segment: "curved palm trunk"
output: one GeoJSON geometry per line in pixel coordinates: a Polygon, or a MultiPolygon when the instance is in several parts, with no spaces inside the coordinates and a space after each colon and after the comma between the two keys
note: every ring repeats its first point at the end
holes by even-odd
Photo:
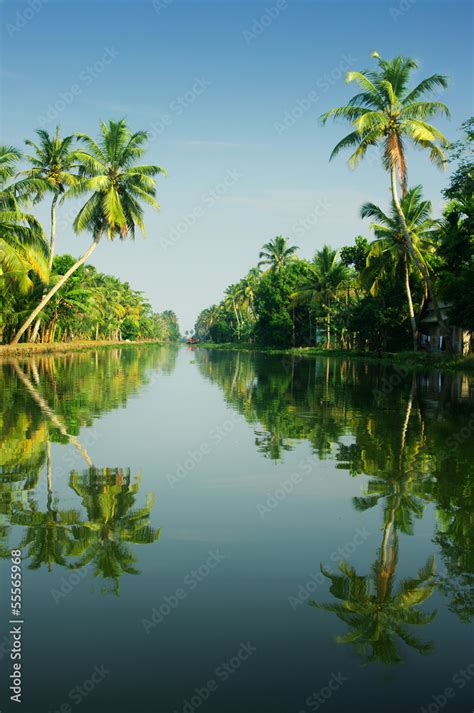
{"type": "Polygon", "coordinates": [[[87,260],[97,247],[100,240],[101,234],[95,236],[91,245],[88,249],[64,275],[60,279],[48,293],[43,298],[18,331],[11,343],[13,345],[18,343],[25,332],[39,314],[49,302],[56,293],[67,281],[72,274],[87,260]]]}
{"type": "MultiPolygon", "coordinates": [[[[49,268],[51,272],[53,262],[55,249],[56,221],[56,207],[59,195],[55,194],[52,201],[51,206],[51,230],[50,234],[49,255],[49,268]]],[[[31,342],[36,342],[41,322],[40,318],[38,318],[35,324],[31,337],[31,342]]],[[[46,292],[43,293],[45,296],[46,292]]]]}
{"type": "Polygon", "coordinates": [[[417,328],[412,298],[409,275],[409,269],[407,257],[406,253],[404,253],[403,260],[405,283],[405,288],[407,296],[410,320],[412,330],[413,344],[413,350],[417,351],[418,347],[417,328]]]}
{"type": "Polygon", "coordinates": [[[424,280],[430,297],[432,301],[437,321],[441,331],[446,340],[447,351],[451,349],[451,343],[449,337],[449,331],[442,317],[436,295],[429,273],[418,256],[414,248],[402,208],[400,202],[397,190],[396,175],[396,168],[392,164],[391,171],[391,189],[394,205],[399,218],[405,243],[409,254],[424,280]]]}
{"type": "Polygon", "coordinates": [[[75,436],[69,434],[64,424],[51,408],[42,396],[35,388],[28,377],[20,366],[16,360],[12,363],[16,374],[40,409],[43,414],[50,420],[53,425],[71,444],[75,446],[88,465],[92,467],[93,464],[86,450],[75,436]]]}

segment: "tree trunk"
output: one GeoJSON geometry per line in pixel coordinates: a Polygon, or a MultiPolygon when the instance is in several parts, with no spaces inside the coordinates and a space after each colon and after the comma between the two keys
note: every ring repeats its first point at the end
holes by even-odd
{"type": "Polygon", "coordinates": [[[408,261],[406,253],[404,253],[403,260],[405,282],[405,286],[407,297],[409,312],[411,326],[412,330],[413,344],[413,350],[417,351],[418,347],[417,328],[412,298],[409,276],[409,270],[408,261]]]}
{"type": "MultiPolygon", "coordinates": [[[[56,193],[53,198],[51,206],[51,215],[50,242],[49,246],[50,250],[49,255],[49,268],[51,272],[53,262],[55,249],[56,221],[56,207],[59,196],[60,195],[56,193]]],[[[41,321],[39,317],[35,324],[31,338],[31,342],[35,342],[37,338],[41,321]]],[[[45,295],[46,291],[42,294],[45,295]]]]}
{"type": "Polygon", "coordinates": [[[97,234],[94,238],[92,243],[88,249],[64,275],[59,280],[49,292],[43,297],[41,301],[18,331],[11,343],[12,345],[18,343],[25,332],[39,314],[49,302],[59,289],[66,283],[69,278],[90,256],[96,248],[100,240],[101,234],[97,234]]]}
{"type": "Polygon", "coordinates": [[[51,270],[53,261],[55,249],[56,222],[56,207],[59,195],[57,192],[54,196],[51,206],[51,221],[50,244],[49,266],[51,270]]]}
{"type": "Polygon", "coordinates": [[[442,333],[446,340],[447,349],[450,350],[451,345],[449,337],[449,330],[442,317],[439,307],[436,294],[429,273],[417,254],[415,250],[400,202],[397,190],[395,166],[391,166],[391,189],[394,205],[399,218],[403,235],[407,249],[414,263],[422,276],[425,283],[432,302],[438,324],[442,333]]]}

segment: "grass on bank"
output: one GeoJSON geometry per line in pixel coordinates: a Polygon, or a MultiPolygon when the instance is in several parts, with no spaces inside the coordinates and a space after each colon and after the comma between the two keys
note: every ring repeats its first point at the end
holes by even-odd
{"type": "Polygon", "coordinates": [[[22,357],[56,353],[74,352],[93,349],[104,349],[116,347],[127,348],[141,346],[177,344],[173,342],[164,342],[157,340],[133,341],[101,341],[84,341],[68,342],[46,343],[21,343],[14,345],[0,345],[0,358],[5,357],[22,357]]]}

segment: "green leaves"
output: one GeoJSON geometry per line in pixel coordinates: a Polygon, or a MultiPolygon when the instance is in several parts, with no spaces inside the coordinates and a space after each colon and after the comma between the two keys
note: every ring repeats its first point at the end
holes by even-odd
{"type": "Polygon", "coordinates": [[[117,122],[101,123],[101,134],[98,142],[84,134],[76,134],[77,139],[88,149],[75,151],[80,164],[81,180],[68,191],[67,196],[74,197],[92,191],[92,195],[85,204],[76,218],[74,225],[77,232],[87,229],[94,233],[104,231],[110,240],[117,236],[121,238],[134,237],[136,226],[144,232],[143,209],[141,204],[144,203],[155,209],[159,208],[156,198],[156,184],[154,177],[160,173],[165,173],[164,169],[155,165],[135,165],[136,160],[143,155],[147,135],[145,131],[131,132],[123,119],[117,122]]]}
{"type": "Polygon", "coordinates": [[[429,118],[438,114],[449,116],[449,111],[443,103],[438,101],[421,101],[422,97],[448,85],[446,76],[436,74],[423,80],[411,92],[407,89],[412,72],[417,68],[417,62],[409,58],[400,56],[384,61],[376,51],[372,56],[377,63],[378,69],[374,71],[349,71],[346,77],[346,83],[356,82],[362,91],[352,97],[347,105],[332,109],[322,115],[321,120],[323,124],[330,118],[346,120],[355,129],[339,142],[331,153],[330,160],[345,148],[355,148],[349,159],[349,166],[354,169],[370,147],[379,143],[383,145],[386,167],[389,171],[393,166],[398,172],[403,191],[406,183],[406,163],[403,136],[408,137],[412,143],[427,150],[431,161],[441,168],[446,160],[441,147],[448,146],[447,140],[439,130],[424,121],[429,118]]]}

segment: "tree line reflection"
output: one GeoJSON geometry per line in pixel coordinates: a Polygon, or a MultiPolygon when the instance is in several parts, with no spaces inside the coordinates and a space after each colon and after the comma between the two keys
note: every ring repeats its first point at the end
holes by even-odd
{"type": "Polygon", "coordinates": [[[137,504],[141,478],[122,468],[96,468],[79,436],[82,427],[91,425],[94,419],[106,412],[121,406],[157,373],[170,373],[174,368],[177,350],[171,347],[159,349],[123,350],[116,349],[92,353],[69,354],[63,357],[41,357],[21,363],[17,360],[7,361],[0,370],[0,390],[2,402],[0,428],[1,443],[0,454],[0,533],[2,554],[7,557],[12,546],[12,538],[21,533],[20,540],[13,545],[21,549],[30,569],[45,567],[51,571],[54,564],[74,571],[90,565],[94,575],[109,583],[108,590],[118,593],[120,577],[124,573],[137,574],[137,556],[130,545],[150,544],[159,538],[160,531],[151,526],[150,521],[154,500],[153,495],[147,495],[144,504],[137,504]],[[71,471],[68,480],[70,490],[76,497],[77,506],[65,510],[55,493],[51,443],[72,443],[86,468],[71,471]],[[40,477],[45,472],[45,497],[41,498],[40,477]]]}
{"type": "MultiPolygon", "coordinates": [[[[465,622],[474,614],[474,467],[474,440],[469,430],[474,421],[474,407],[470,380],[461,375],[405,374],[383,366],[335,358],[308,359],[255,353],[197,350],[193,357],[201,375],[217,385],[229,405],[243,415],[255,432],[255,446],[263,457],[279,461],[303,439],[321,459],[331,458],[352,477],[367,476],[366,490],[352,501],[358,513],[378,509],[381,525],[381,539],[371,567],[360,573],[344,561],[337,573],[321,567],[328,580],[331,602],[313,601],[313,606],[336,615],[348,628],[336,641],[352,647],[363,662],[397,663],[403,659],[404,645],[426,655],[434,646],[422,631],[436,616],[427,602],[436,588],[446,596],[449,609],[465,622]],[[437,573],[433,555],[410,577],[399,578],[400,535],[412,536],[428,505],[436,510],[435,542],[441,555],[437,573]]],[[[135,350],[111,350],[7,362],[0,369],[1,420],[0,425],[0,544],[5,557],[12,546],[21,548],[30,568],[79,570],[89,566],[94,576],[106,582],[106,590],[118,593],[122,574],[137,574],[137,546],[156,542],[161,532],[150,524],[154,497],[140,493],[140,477],[121,467],[95,468],[80,431],[104,413],[121,406],[156,374],[172,372],[178,350],[174,348],[135,350]],[[67,472],[68,499],[60,501],[51,456],[51,444],[71,444],[84,466],[67,472]]]]}
{"type": "Polygon", "coordinates": [[[248,352],[234,352],[231,357],[218,351],[196,351],[196,362],[201,373],[222,389],[226,401],[241,413],[254,428],[256,448],[266,457],[278,461],[301,440],[308,441],[320,459],[332,458],[354,477],[363,474],[370,477],[364,495],[353,498],[353,507],[360,512],[378,507],[382,523],[382,539],[369,573],[360,574],[346,562],[340,563],[340,572],[331,572],[321,564],[333,600],[328,602],[312,601],[313,606],[335,614],[347,627],[347,631],[336,639],[338,643],[351,645],[364,664],[375,661],[391,664],[403,661],[401,642],[422,654],[431,653],[434,644],[415,633],[416,629],[430,623],[437,613],[421,607],[430,597],[436,587],[447,596],[449,609],[464,621],[470,621],[474,612],[474,466],[474,427],[474,401],[471,381],[465,375],[413,374],[381,365],[334,358],[307,359],[248,352]],[[421,519],[429,503],[435,508],[437,526],[434,540],[439,547],[444,573],[437,575],[434,555],[412,576],[396,581],[399,558],[399,534],[414,535],[414,521],[421,519]]]}

